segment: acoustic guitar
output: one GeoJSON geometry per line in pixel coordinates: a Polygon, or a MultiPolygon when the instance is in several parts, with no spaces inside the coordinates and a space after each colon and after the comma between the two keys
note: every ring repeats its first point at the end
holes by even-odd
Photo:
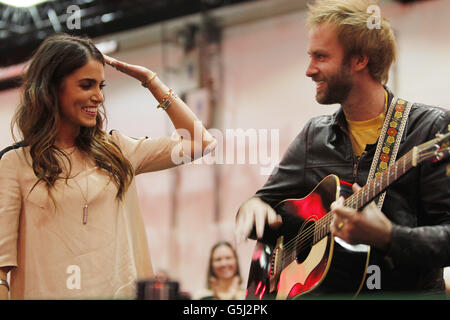
{"type": "MultiPolygon", "coordinates": [[[[360,244],[356,245],[351,245],[337,237],[333,237],[330,232],[330,225],[334,214],[330,209],[330,205],[341,196],[344,185],[336,175],[330,175],[325,178],[304,198],[283,200],[274,207],[275,212],[294,216],[298,222],[298,232],[288,237],[283,235],[278,238],[275,244],[269,244],[258,241],[255,247],[250,268],[247,289],[247,299],[287,299],[300,298],[304,296],[321,296],[325,294],[334,294],[338,292],[345,292],[354,297],[358,295],[364,283],[369,262],[370,246],[360,244]]],[[[435,139],[415,147],[380,174],[369,182],[357,192],[346,198],[344,205],[355,209],[361,210],[388,187],[392,183],[412,168],[425,161],[437,162],[442,160],[450,155],[450,133],[437,134],[435,139]]]]}

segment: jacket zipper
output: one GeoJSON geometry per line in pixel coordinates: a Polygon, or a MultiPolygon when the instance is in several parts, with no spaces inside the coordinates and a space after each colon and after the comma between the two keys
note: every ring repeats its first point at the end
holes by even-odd
{"type": "Polygon", "coordinates": [[[358,157],[354,157],[353,170],[353,183],[356,183],[356,179],[359,162],[359,158],[358,157]]]}
{"type": "Polygon", "coordinates": [[[362,157],[363,157],[366,152],[367,151],[363,151],[363,153],[358,157],[354,156],[353,169],[353,182],[355,183],[358,181],[356,181],[359,165],[360,162],[362,157]]]}

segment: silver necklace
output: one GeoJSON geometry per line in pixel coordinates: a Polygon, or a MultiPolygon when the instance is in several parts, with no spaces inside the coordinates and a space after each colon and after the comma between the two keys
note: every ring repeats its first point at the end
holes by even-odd
{"type": "Polygon", "coordinates": [[[72,155],[75,151],[76,150],[76,146],[72,146],[74,147],[68,149],[68,150],[72,149],[71,151],[67,152],[63,150],[64,153],[68,156],[72,155]]]}
{"type": "Polygon", "coordinates": [[[88,218],[88,198],[87,200],[88,194],[88,183],[87,166],[87,162],[85,158],[85,165],[86,183],[86,197],[84,194],[80,186],[76,180],[74,179],[73,179],[79,189],[82,196],[84,200],[84,204],[82,212],[83,212],[82,218],[82,222],[84,225],[87,224],[88,218]]]}

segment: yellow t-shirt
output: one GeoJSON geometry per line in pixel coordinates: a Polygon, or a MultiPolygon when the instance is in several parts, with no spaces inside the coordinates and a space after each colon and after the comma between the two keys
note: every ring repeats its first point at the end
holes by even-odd
{"type": "Polygon", "coordinates": [[[374,118],[369,120],[363,121],[353,121],[347,120],[349,127],[350,137],[355,155],[359,157],[363,152],[367,144],[374,144],[377,140],[381,130],[383,124],[384,118],[384,113],[382,113],[374,118]]]}
{"type": "MultiPolygon", "coordinates": [[[[381,131],[384,121],[385,117],[385,113],[383,112],[376,117],[368,120],[362,121],[353,121],[347,120],[350,134],[350,136],[355,156],[360,157],[365,149],[367,144],[372,144],[376,143],[381,131]]],[[[385,106],[385,110],[386,112],[387,102],[387,93],[386,91],[385,106]]]]}

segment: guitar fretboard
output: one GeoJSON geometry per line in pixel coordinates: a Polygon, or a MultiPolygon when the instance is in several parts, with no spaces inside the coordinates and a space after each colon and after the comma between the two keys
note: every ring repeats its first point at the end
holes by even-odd
{"type": "MultiPolygon", "coordinates": [[[[391,166],[390,166],[384,171],[369,182],[357,192],[356,192],[343,201],[345,206],[358,210],[360,210],[382,192],[391,184],[413,167],[413,160],[414,150],[411,150],[402,157],[391,166]]],[[[329,234],[332,219],[334,215],[334,212],[330,211],[321,219],[316,223],[313,242],[315,244],[329,234]]]]}

